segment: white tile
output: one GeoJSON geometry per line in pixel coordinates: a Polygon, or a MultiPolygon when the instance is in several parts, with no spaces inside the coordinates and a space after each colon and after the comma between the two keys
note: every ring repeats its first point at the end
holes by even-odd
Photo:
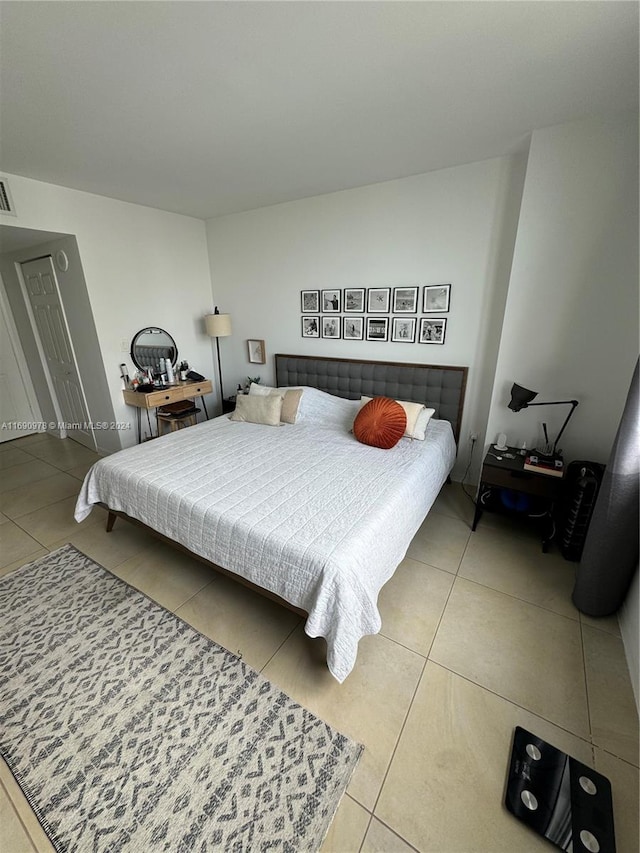
{"type": "Polygon", "coordinates": [[[41,549],[41,544],[13,522],[10,521],[0,525],[0,567],[4,567],[22,560],[26,561],[27,557],[32,554],[41,549]]]}
{"type": "Polygon", "coordinates": [[[440,569],[455,574],[458,570],[463,555],[468,542],[471,531],[467,523],[459,519],[438,513],[432,510],[428,515],[415,535],[407,551],[406,556],[440,569]]]}
{"type": "Polygon", "coordinates": [[[594,744],[637,766],[640,745],[638,715],[628,670],[624,647],[621,639],[605,632],[583,625],[583,637],[587,686],[592,734],[594,744]]]}
{"type": "Polygon", "coordinates": [[[208,570],[210,583],[176,610],[178,615],[220,645],[241,657],[254,669],[261,670],[300,622],[301,617],[279,604],[244,587],[239,583],[216,574],[213,570],[208,570]]]}
{"type": "Polygon", "coordinates": [[[621,853],[636,851],[640,850],[639,814],[639,768],[619,759],[603,750],[595,747],[595,764],[596,770],[607,778],[611,785],[612,793],[615,837],[617,850],[621,853]]]}
{"type": "Polygon", "coordinates": [[[461,562],[457,575],[577,620],[579,615],[571,600],[571,596],[575,580],[575,564],[566,561],[557,553],[543,553],[538,541],[487,527],[479,528],[472,535],[461,562]]]}
{"type": "Polygon", "coordinates": [[[76,496],[72,496],[27,514],[20,516],[19,525],[40,543],[46,547],[50,547],[61,540],[74,536],[78,531],[99,523],[106,524],[106,512],[99,507],[94,507],[89,516],[79,523],[74,520],[74,511],[76,503],[76,496]]]}
{"type": "Polygon", "coordinates": [[[15,488],[0,494],[0,507],[11,519],[17,519],[36,510],[77,494],[80,486],[77,480],[66,473],[57,471],[54,475],[15,488]]]}
{"type": "Polygon", "coordinates": [[[454,581],[454,575],[406,557],[396,570],[393,576],[382,589],[378,599],[378,605],[382,620],[381,634],[426,657],[429,652],[436,630],[454,581]]]}
{"type": "Polygon", "coordinates": [[[525,851],[548,851],[548,844],[509,813],[504,805],[505,783],[515,726],[521,726],[592,766],[590,744],[434,663],[428,662],[373,815],[416,850],[468,853],[510,853],[525,851]]]}
{"type": "Polygon", "coordinates": [[[348,795],[344,795],[322,845],[319,853],[346,853],[359,851],[363,842],[371,816],[362,806],[357,803],[348,795]]]}
{"type": "Polygon", "coordinates": [[[579,622],[527,603],[462,578],[457,577],[430,654],[430,658],[478,684],[583,737],[589,737],[586,691],[579,622]]]}
{"type": "Polygon", "coordinates": [[[365,637],[360,641],[356,666],[341,685],[331,676],[326,665],[326,645],[324,640],[310,640],[299,627],[287,640],[263,671],[264,675],[297,701],[343,733],[363,744],[365,748],[348,789],[349,794],[367,809],[371,810],[379,792],[424,664],[422,657],[380,635],[365,637]]]}

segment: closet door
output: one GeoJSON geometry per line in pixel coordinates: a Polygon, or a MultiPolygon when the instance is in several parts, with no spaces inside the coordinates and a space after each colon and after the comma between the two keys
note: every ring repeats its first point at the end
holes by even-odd
{"type": "Polygon", "coordinates": [[[21,264],[24,279],[35,325],[48,370],[66,434],[92,450],[96,449],[88,411],[76,363],[51,257],[47,256],[21,264]]]}
{"type": "Polygon", "coordinates": [[[41,415],[32,386],[19,340],[2,287],[0,282],[0,443],[38,431],[41,415]]]}

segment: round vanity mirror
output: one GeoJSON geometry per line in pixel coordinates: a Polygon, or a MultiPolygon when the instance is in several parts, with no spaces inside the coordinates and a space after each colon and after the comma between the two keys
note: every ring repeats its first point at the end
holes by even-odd
{"type": "Polygon", "coordinates": [[[135,366],[140,369],[151,368],[155,375],[165,372],[160,367],[160,359],[169,359],[175,368],[178,356],[178,350],[174,340],[170,334],[164,330],[157,327],[148,327],[141,330],[134,336],[131,346],[131,358],[135,366]]]}

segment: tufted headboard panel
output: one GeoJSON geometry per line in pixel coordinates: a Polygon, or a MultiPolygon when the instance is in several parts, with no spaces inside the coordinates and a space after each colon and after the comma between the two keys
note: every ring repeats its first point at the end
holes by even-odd
{"type": "Polygon", "coordinates": [[[456,442],[459,440],[468,368],[464,367],[384,362],[277,354],[275,360],[277,386],[307,385],[344,398],[359,399],[361,395],[373,396],[386,396],[396,399],[422,403],[435,409],[435,418],[451,421],[456,442]]]}

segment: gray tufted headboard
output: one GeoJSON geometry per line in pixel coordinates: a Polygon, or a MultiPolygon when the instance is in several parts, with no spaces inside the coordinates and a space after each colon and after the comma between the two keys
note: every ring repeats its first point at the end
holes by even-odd
{"type": "Polygon", "coordinates": [[[361,395],[372,396],[385,396],[406,401],[423,403],[435,409],[435,418],[451,421],[456,442],[459,440],[468,368],[464,367],[386,362],[275,354],[276,386],[307,385],[344,398],[359,399],[361,395]]]}

